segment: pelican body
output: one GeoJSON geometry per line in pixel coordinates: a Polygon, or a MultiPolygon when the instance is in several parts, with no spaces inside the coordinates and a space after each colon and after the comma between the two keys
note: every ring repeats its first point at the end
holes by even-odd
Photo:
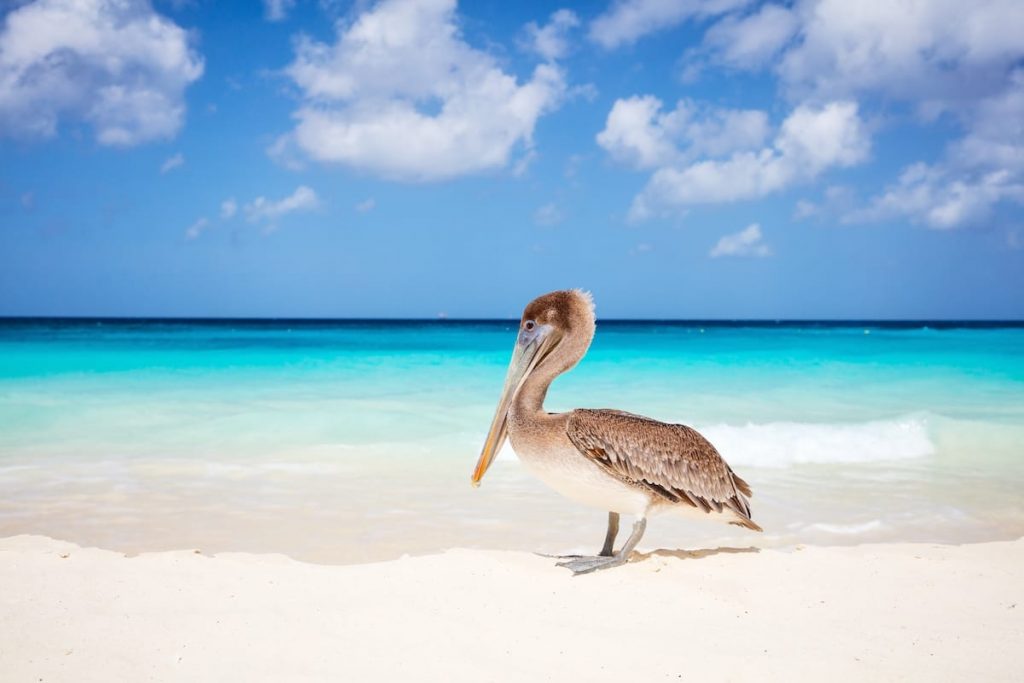
{"type": "Polygon", "coordinates": [[[542,406],[549,386],[556,377],[574,367],[585,355],[596,331],[592,296],[577,289],[548,293],[532,301],[524,310],[504,387],[484,445],[472,477],[473,486],[478,485],[507,438],[526,469],[567,498],[608,512],[608,530],[600,555],[575,557],[559,564],[579,574],[624,564],[642,536],[649,515],[669,511],[714,518],[756,531],[762,530],[751,518],[748,499],[752,494],[749,485],[733,472],[711,443],[689,426],[665,423],[622,411],[607,409],[578,409],[564,413],[547,413],[542,406]],[[629,539],[618,552],[613,551],[621,514],[635,515],[636,521],[629,539]]]}

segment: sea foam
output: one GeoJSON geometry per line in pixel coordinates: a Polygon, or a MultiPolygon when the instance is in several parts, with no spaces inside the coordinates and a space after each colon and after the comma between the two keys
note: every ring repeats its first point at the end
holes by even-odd
{"type": "MultiPolygon", "coordinates": [[[[935,446],[929,435],[927,419],[924,415],[911,415],[895,419],[850,423],[809,423],[787,422],[751,423],[744,425],[717,424],[694,427],[714,445],[730,465],[781,468],[807,463],[864,463],[921,458],[934,454],[935,446]]],[[[507,441],[497,457],[502,461],[514,460],[516,455],[507,441]]]]}
{"type": "Polygon", "coordinates": [[[730,464],[763,467],[784,467],[806,463],[861,463],[921,458],[934,454],[935,446],[929,436],[927,420],[924,416],[913,415],[890,420],[881,420],[856,423],[814,423],[774,422],[739,426],[722,424],[704,426],[698,430],[711,441],[730,464]]]}

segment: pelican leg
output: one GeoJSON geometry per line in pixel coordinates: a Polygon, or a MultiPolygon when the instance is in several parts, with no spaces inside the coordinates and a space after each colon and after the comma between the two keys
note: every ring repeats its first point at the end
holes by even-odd
{"type": "MultiPolygon", "coordinates": [[[[600,557],[610,557],[614,555],[614,545],[619,529],[620,514],[616,512],[608,512],[608,524],[605,541],[603,548],[599,554],[600,557]]],[[[562,560],[590,559],[595,556],[579,555],[559,555],[540,553],[534,553],[540,556],[550,558],[562,560]]]]}
{"type": "Polygon", "coordinates": [[[569,568],[576,575],[589,573],[597,570],[620,566],[627,563],[630,555],[643,536],[646,526],[646,519],[641,517],[634,524],[632,532],[625,544],[619,552],[611,556],[582,557],[577,559],[558,563],[557,566],[569,568]]]}
{"type": "Polygon", "coordinates": [[[619,513],[615,512],[608,512],[608,524],[606,536],[603,548],[599,555],[609,557],[614,554],[614,545],[619,529],[619,513]]]}

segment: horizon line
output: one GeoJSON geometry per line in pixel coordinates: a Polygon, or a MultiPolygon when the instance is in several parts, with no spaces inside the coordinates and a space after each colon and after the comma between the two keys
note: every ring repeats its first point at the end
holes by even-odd
{"type": "MultiPolygon", "coordinates": [[[[0,322],[111,322],[115,323],[132,322],[203,323],[237,322],[242,323],[488,323],[504,323],[517,322],[519,318],[489,317],[449,317],[445,316],[423,317],[341,317],[213,316],[45,315],[0,315],[0,322]]],[[[833,324],[837,325],[884,324],[920,325],[933,324],[976,324],[1024,326],[1024,318],[747,318],[723,318],[597,318],[598,323],[626,324],[661,323],[708,324],[738,324],[780,325],[787,324],[833,324]]]]}

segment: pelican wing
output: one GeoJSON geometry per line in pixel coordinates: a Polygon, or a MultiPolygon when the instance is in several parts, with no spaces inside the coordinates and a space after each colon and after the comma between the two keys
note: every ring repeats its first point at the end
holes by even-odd
{"type": "Polygon", "coordinates": [[[614,410],[577,409],[571,412],[567,425],[567,436],[579,451],[609,473],[626,483],[643,488],[668,502],[687,504],[707,512],[722,512],[724,507],[731,509],[738,517],[737,524],[756,530],[761,530],[750,518],[750,510],[747,498],[752,495],[749,485],[735,474],[710,442],[695,430],[684,425],[664,423],[641,416],[614,410]]]}

